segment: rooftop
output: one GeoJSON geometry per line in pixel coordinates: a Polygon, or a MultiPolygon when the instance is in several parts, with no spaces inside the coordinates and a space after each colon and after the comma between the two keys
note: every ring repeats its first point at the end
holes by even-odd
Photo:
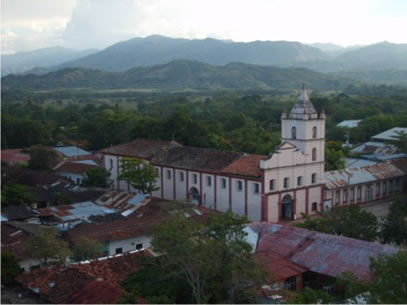
{"type": "Polygon", "coordinates": [[[310,100],[304,85],[303,86],[302,91],[290,113],[290,118],[295,119],[317,119],[318,117],[317,113],[315,109],[310,100]]]}
{"type": "Polygon", "coordinates": [[[53,147],[53,149],[60,153],[65,157],[70,157],[86,155],[90,155],[90,153],[76,146],[55,146],[57,147],[53,147]]]}
{"type": "Polygon", "coordinates": [[[362,120],[345,120],[341,122],[336,125],[338,127],[354,128],[357,127],[362,120]]]}
{"type": "Polygon", "coordinates": [[[397,136],[401,133],[407,134],[407,128],[403,127],[395,127],[393,128],[388,130],[371,137],[372,140],[386,141],[393,140],[397,140],[397,136]]]}
{"type": "Polygon", "coordinates": [[[62,162],[58,167],[54,168],[55,171],[61,173],[72,173],[82,175],[84,175],[87,170],[90,169],[94,168],[98,168],[99,166],[91,164],[83,163],[78,163],[82,161],[73,162],[69,161],[67,162],[62,162]]]}
{"type": "Polygon", "coordinates": [[[384,179],[401,177],[407,174],[407,167],[406,169],[407,159],[401,160],[396,160],[378,163],[377,164],[354,168],[347,168],[343,170],[338,170],[325,172],[324,176],[327,189],[332,189],[344,187],[350,185],[355,185],[369,182],[373,182],[384,179]]]}
{"type": "Polygon", "coordinates": [[[7,178],[12,181],[16,183],[21,184],[32,186],[51,185],[58,182],[63,182],[68,183],[66,179],[63,178],[56,175],[41,171],[37,171],[26,168],[23,168],[15,166],[10,166],[5,168],[4,172],[7,178]]]}
{"type": "Polygon", "coordinates": [[[256,177],[261,177],[260,160],[266,160],[268,156],[262,155],[244,155],[227,166],[222,170],[223,173],[227,173],[237,175],[256,177]]]}
{"type": "MultiPolygon", "coordinates": [[[[336,277],[345,271],[350,270],[360,279],[366,282],[371,281],[370,264],[370,257],[376,258],[380,255],[392,255],[400,250],[395,247],[340,236],[321,233],[308,230],[288,225],[266,223],[253,223],[250,225],[255,231],[260,233],[260,238],[258,243],[257,252],[271,259],[275,258],[278,261],[283,258],[281,269],[286,266],[288,274],[298,272],[303,268],[318,273],[333,277],[336,277]],[[294,265],[288,265],[286,260],[288,260],[294,265]]],[[[279,267],[270,267],[278,270],[279,267]]],[[[282,273],[279,270],[277,274],[282,273]]]]}
{"type": "Polygon", "coordinates": [[[36,270],[21,274],[17,277],[17,281],[24,286],[36,292],[49,301],[58,304],[79,304],[88,302],[92,304],[104,304],[117,303],[123,291],[120,286],[120,282],[129,274],[138,270],[139,266],[139,262],[142,257],[150,256],[149,251],[138,251],[140,252],[121,254],[113,257],[103,258],[94,261],[68,265],[67,267],[55,267],[36,270]]]}
{"type": "Polygon", "coordinates": [[[30,160],[30,156],[28,153],[24,153],[23,154],[22,149],[8,149],[4,150],[1,150],[1,160],[6,162],[10,164],[14,164],[22,162],[26,162],[30,160]]]}
{"type": "Polygon", "coordinates": [[[21,220],[30,218],[35,216],[33,212],[25,206],[7,206],[1,208],[1,214],[3,219],[8,220],[21,220]]]}

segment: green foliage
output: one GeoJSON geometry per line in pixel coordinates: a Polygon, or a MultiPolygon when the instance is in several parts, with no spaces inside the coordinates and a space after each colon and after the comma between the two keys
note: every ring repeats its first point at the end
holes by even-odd
{"type": "Polygon", "coordinates": [[[41,145],[35,145],[37,146],[32,146],[29,150],[30,159],[28,165],[29,168],[36,170],[47,170],[51,169],[52,162],[56,161],[58,157],[57,153],[52,149],[41,145]]]}
{"type": "Polygon", "coordinates": [[[395,243],[398,245],[407,244],[407,203],[404,199],[394,200],[389,209],[389,213],[382,223],[382,228],[381,232],[382,234],[382,238],[385,243],[395,243]]]}
{"type": "Polygon", "coordinates": [[[247,219],[228,213],[210,215],[207,225],[199,224],[190,218],[186,218],[180,213],[166,223],[158,225],[154,228],[152,244],[154,250],[163,255],[153,258],[147,258],[138,272],[128,277],[124,283],[124,288],[126,289],[125,300],[131,302],[141,297],[149,301],[160,301],[182,303],[250,303],[255,302],[259,287],[266,281],[266,275],[257,264],[251,251],[251,247],[244,239],[246,235],[243,229],[247,223],[247,219]],[[157,279],[157,272],[162,275],[157,279]]]}
{"type": "Polygon", "coordinates": [[[59,238],[59,232],[55,228],[51,227],[45,227],[38,230],[35,235],[28,239],[25,245],[25,251],[30,257],[42,260],[46,266],[50,259],[54,260],[59,263],[65,263],[65,261],[71,254],[68,243],[64,241],[59,238]]]}
{"type": "Polygon", "coordinates": [[[73,204],[74,202],[74,200],[67,194],[63,192],[58,192],[53,196],[52,200],[53,204],[57,205],[66,205],[73,204]]]}
{"type": "Polygon", "coordinates": [[[405,133],[402,131],[398,132],[395,132],[398,134],[395,136],[395,140],[389,142],[392,144],[398,147],[400,151],[400,152],[407,153],[407,133],[405,133]]]}
{"type": "Polygon", "coordinates": [[[22,272],[21,268],[18,263],[18,261],[11,253],[2,251],[1,256],[1,280],[2,284],[6,285],[9,284],[13,282],[16,276],[22,272]]]}
{"type": "Polygon", "coordinates": [[[347,299],[351,299],[359,295],[368,291],[369,289],[368,285],[359,280],[359,278],[351,271],[345,271],[336,279],[336,283],[344,287],[344,298],[347,299]]]}
{"type": "Polygon", "coordinates": [[[313,290],[312,288],[306,287],[302,290],[303,291],[297,293],[295,298],[292,303],[293,304],[331,304],[335,301],[333,297],[328,293],[324,291],[320,290],[313,290]]]}
{"type": "Polygon", "coordinates": [[[325,147],[325,171],[329,171],[333,170],[344,169],[346,164],[346,161],[345,150],[342,146],[340,142],[328,141],[327,140],[325,147]]]}
{"type": "Polygon", "coordinates": [[[110,172],[104,168],[94,167],[96,168],[92,168],[88,169],[85,173],[85,176],[82,182],[82,185],[87,187],[91,186],[103,188],[108,188],[112,183],[110,180],[110,172]]]}
{"type": "Polygon", "coordinates": [[[103,255],[103,244],[98,241],[86,238],[87,237],[82,237],[79,241],[75,246],[73,250],[73,256],[76,261],[82,261],[91,259],[95,259],[103,255]]]}
{"type": "Polygon", "coordinates": [[[401,251],[391,256],[382,256],[376,259],[371,259],[371,269],[373,273],[373,280],[370,286],[371,299],[369,301],[370,303],[399,304],[405,304],[407,299],[407,253],[402,251],[401,251]]]}
{"type": "Polygon", "coordinates": [[[131,186],[140,191],[144,194],[151,193],[159,188],[155,186],[155,180],[159,177],[154,167],[141,159],[133,158],[129,158],[121,158],[120,163],[120,171],[119,180],[123,180],[130,184],[131,186]]]}
{"type": "Polygon", "coordinates": [[[324,233],[339,235],[369,241],[377,241],[379,224],[376,216],[371,213],[366,211],[362,211],[358,205],[354,204],[346,207],[334,207],[329,211],[321,213],[319,218],[311,218],[308,216],[304,215],[305,221],[301,223],[296,224],[296,226],[324,233]]]}
{"type": "Polygon", "coordinates": [[[11,183],[3,184],[3,188],[1,192],[1,202],[2,206],[17,205],[30,205],[35,202],[35,197],[30,187],[23,185],[11,183]]]}

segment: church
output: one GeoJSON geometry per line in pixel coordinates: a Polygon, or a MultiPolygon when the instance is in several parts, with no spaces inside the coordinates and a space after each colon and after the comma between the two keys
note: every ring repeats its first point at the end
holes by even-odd
{"type": "MultiPolygon", "coordinates": [[[[147,139],[137,139],[130,142],[102,149],[105,168],[110,171],[114,190],[123,191],[138,192],[124,181],[118,180],[121,157],[132,157],[142,159],[155,167],[158,177],[155,183],[159,190],[152,192],[152,196],[168,200],[188,200],[194,204],[224,212],[229,210],[239,215],[246,215],[250,221],[260,221],[275,222],[296,219],[303,214],[312,215],[328,206],[352,203],[350,199],[343,202],[344,195],[348,198],[352,188],[362,192],[374,183],[386,184],[385,198],[397,191],[397,185],[401,186],[400,179],[406,176],[407,171],[389,163],[382,178],[373,175],[373,181],[348,180],[343,183],[343,171],[324,172],[325,133],[325,112],[317,113],[304,87],[302,91],[290,113],[282,113],[281,119],[282,123],[281,143],[269,156],[184,146],[174,141],[163,141],[147,139]],[[325,183],[328,175],[329,184],[325,183]],[[391,187],[392,193],[387,192],[391,187]]],[[[358,195],[354,203],[366,202],[370,197],[358,195]]],[[[374,173],[377,169],[368,169],[374,173]]],[[[384,198],[381,194],[377,198],[384,198]]]]}

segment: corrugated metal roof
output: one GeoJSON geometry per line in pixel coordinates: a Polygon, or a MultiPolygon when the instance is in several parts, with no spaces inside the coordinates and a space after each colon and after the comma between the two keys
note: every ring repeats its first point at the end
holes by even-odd
{"type": "Polygon", "coordinates": [[[341,122],[336,125],[337,127],[341,127],[354,128],[358,126],[358,124],[362,121],[360,120],[345,120],[341,122]]]}
{"type": "Polygon", "coordinates": [[[349,168],[342,170],[338,170],[325,172],[324,176],[327,189],[332,189],[344,187],[348,185],[355,185],[385,179],[398,177],[406,175],[406,170],[397,166],[391,162],[382,162],[369,166],[354,168],[349,168]]]}
{"type": "Polygon", "coordinates": [[[383,141],[392,140],[396,140],[397,135],[401,132],[407,134],[407,128],[403,127],[395,127],[393,128],[378,134],[372,137],[371,138],[375,140],[385,140],[383,141]]]}
{"type": "Polygon", "coordinates": [[[377,161],[368,160],[362,159],[351,158],[347,158],[346,161],[346,168],[354,168],[367,166],[377,164],[377,161]]]}
{"type": "Polygon", "coordinates": [[[53,149],[61,153],[65,156],[68,157],[86,155],[90,155],[90,153],[76,146],[62,146],[58,147],[54,147],[53,149]]]}

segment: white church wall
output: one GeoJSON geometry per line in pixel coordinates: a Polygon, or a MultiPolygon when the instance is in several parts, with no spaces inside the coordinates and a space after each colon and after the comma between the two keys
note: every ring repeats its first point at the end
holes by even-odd
{"type": "Polygon", "coordinates": [[[246,192],[245,188],[245,184],[243,179],[239,179],[233,178],[231,179],[232,195],[232,212],[237,214],[240,215],[245,215],[245,192],[246,192]],[[242,183],[241,184],[241,190],[239,190],[239,184],[238,182],[242,183]]]}
{"type": "Polygon", "coordinates": [[[220,212],[225,212],[229,210],[229,186],[230,188],[229,181],[229,177],[223,176],[217,176],[216,183],[217,183],[216,202],[217,210],[222,211],[220,212]],[[224,183],[223,181],[224,178],[224,183]]]}

